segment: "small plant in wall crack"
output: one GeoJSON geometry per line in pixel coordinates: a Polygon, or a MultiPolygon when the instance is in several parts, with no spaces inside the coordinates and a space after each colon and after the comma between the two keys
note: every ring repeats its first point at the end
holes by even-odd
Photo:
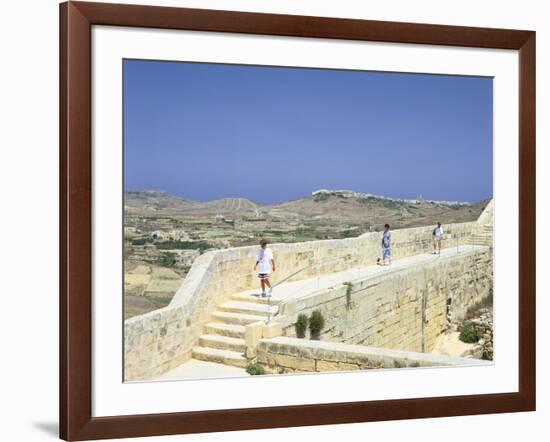
{"type": "Polygon", "coordinates": [[[246,368],[246,372],[251,375],[263,375],[265,374],[265,370],[263,366],[257,363],[252,363],[254,364],[249,364],[246,368]]]}

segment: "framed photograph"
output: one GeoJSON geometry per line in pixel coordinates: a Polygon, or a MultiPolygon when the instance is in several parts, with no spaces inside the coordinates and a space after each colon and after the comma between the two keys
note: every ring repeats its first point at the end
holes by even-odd
{"type": "Polygon", "coordinates": [[[68,441],[525,411],[535,410],[535,32],[526,31],[69,1],[60,5],[60,437],[68,441]]]}

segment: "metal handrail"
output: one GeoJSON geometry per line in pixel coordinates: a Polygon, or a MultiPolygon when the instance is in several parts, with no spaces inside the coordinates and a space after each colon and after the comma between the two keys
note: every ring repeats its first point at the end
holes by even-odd
{"type": "MultiPolygon", "coordinates": [[[[307,266],[301,268],[282,279],[272,286],[272,289],[280,285],[300,273],[317,266],[317,282],[319,288],[320,269],[321,265],[325,264],[328,262],[335,261],[354,256],[361,256],[360,252],[356,253],[352,253],[342,256],[326,259],[316,263],[307,265],[307,266]]],[[[472,248],[478,245],[484,245],[483,242],[477,242],[474,234],[472,234],[468,237],[459,237],[458,234],[455,238],[456,242],[456,250],[458,254],[459,252],[460,243],[465,240],[471,242],[472,248]]],[[[268,299],[268,315],[267,323],[268,325],[272,318],[271,313],[271,293],[268,299]]],[[[275,317],[280,313],[280,309],[272,316],[275,317]]],[[[278,301],[283,301],[290,296],[281,299],[278,301]]],[[[424,240],[417,240],[421,242],[424,240]]],[[[450,240],[453,238],[447,238],[450,240]]]]}
{"type": "MultiPolygon", "coordinates": [[[[276,287],[287,281],[298,274],[304,271],[312,268],[317,266],[317,281],[319,285],[320,271],[320,267],[324,264],[329,262],[341,260],[353,256],[360,256],[359,252],[355,254],[349,254],[342,256],[331,258],[325,259],[320,261],[303,267],[292,273],[276,283],[272,286],[272,290],[276,287]]],[[[272,292],[268,297],[268,314],[267,325],[270,321],[272,319],[271,314],[271,304],[272,292]]],[[[272,316],[274,317],[279,314],[279,310],[272,316]]],[[[285,299],[287,298],[282,298],[281,301],[285,299]]]]}

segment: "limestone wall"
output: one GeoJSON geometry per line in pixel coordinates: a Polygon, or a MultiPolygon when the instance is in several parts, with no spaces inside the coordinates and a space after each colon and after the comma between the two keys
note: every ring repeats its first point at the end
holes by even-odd
{"type": "MultiPolygon", "coordinates": [[[[230,298],[232,294],[256,287],[258,283],[253,268],[259,247],[241,247],[208,252],[197,258],[169,306],[125,321],[124,339],[125,345],[125,381],[151,379],[181,364],[190,358],[192,349],[215,307],[230,298]]],[[[304,267],[320,263],[319,272],[323,274],[349,269],[361,265],[374,265],[380,254],[381,232],[370,232],[355,238],[271,245],[277,265],[277,270],[271,279],[276,282],[304,267]]],[[[394,259],[413,255],[430,250],[432,226],[392,231],[392,246],[394,259]]],[[[443,247],[455,247],[458,241],[463,244],[470,235],[479,231],[482,226],[477,222],[444,225],[448,238],[443,243],[443,247]]],[[[317,273],[317,267],[311,267],[295,276],[291,281],[310,277],[317,273]]]]}
{"type": "Polygon", "coordinates": [[[321,335],[321,340],[413,351],[430,351],[441,332],[445,331],[450,320],[461,318],[468,308],[488,296],[492,283],[492,251],[486,247],[477,246],[460,253],[433,259],[429,262],[401,269],[389,270],[378,275],[355,280],[294,300],[288,300],[280,307],[281,311],[276,320],[281,322],[284,336],[295,336],[294,324],[299,313],[310,315],[313,310],[320,310],[325,319],[325,327],[321,335]]]}
{"type": "Polygon", "coordinates": [[[493,224],[494,218],[494,200],[491,200],[484,209],[483,211],[478,218],[477,222],[481,225],[488,224],[493,224]]]}
{"type": "MultiPolygon", "coordinates": [[[[361,266],[374,265],[380,253],[381,232],[369,232],[358,237],[339,240],[312,241],[300,243],[276,244],[271,245],[278,270],[273,274],[272,283],[284,278],[300,269],[312,266],[289,280],[305,279],[317,274],[316,264],[320,263],[320,274],[326,274],[361,266]]],[[[227,249],[211,252],[213,263],[209,268],[199,265],[202,270],[200,278],[204,286],[208,285],[228,295],[258,287],[256,273],[252,270],[259,250],[257,246],[227,249]]],[[[392,251],[395,259],[429,251],[432,246],[432,226],[397,230],[392,232],[392,251]]],[[[443,242],[443,247],[456,247],[457,239],[462,244],[473,233],[479,231],[479,224],[474,222],[445,225],[445,233],[451,237],[443,242]]],[[[172,300],[170,307],[185,304],[195,286],[189,286],[185,281],[172,300]]]]}
{"type": "Polygon", "coordinates": [[[349,371],[363,369],[447,366],[490,365],[488,361],[434,354],[413,352],[320,341],[314,341],[294,338],[278,337],[277,338],[265,339],[260,340],[257,352],[257,361],[266,367],[268,371],[277,373],[302,372],[349,371]]]}

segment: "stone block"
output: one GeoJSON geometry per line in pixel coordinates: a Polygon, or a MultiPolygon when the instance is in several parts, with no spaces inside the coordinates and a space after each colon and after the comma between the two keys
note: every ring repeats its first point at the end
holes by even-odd
{"type": "Polygon", "coordinates": [[[249,324],[245,326],[245,342],[247,349],[247,354],[249,349],[255,350],[257,346],[259,341],[262,337],[264,324],[263,322],[257,322],[255,323],[249,324]]]}
{"type": "Polygon", "coordinates": [[[358,364],[354,364],[342,362],[339,362],[338,367],[339,370],[342,371],[351,371],[360,369],[360,367],[358,364]]]}
{"type": "Polygon", "coordinates": [[[306,371],[311,372],[315,371],[315,359],[304,359],[292,356],[286,355],[275,355],[275,361],[277,365],[284,367],[289,368],[300,371],[306,371]]]}
{"type": "Polygon", "coordinates": [[[282,336],[282,326],[280,322],[270,322],[269,324],[265,324],[263,327],[262,336],[264,338],[272,338],[280,336],[282,336]]]}
{"type": "Polygon", "coordinates": [[[341,368],[339,368],[339,363],[337,362],[320,360],[316,360],[316,371],[319,372],[333,371],[337,371],[341,368]]]}

